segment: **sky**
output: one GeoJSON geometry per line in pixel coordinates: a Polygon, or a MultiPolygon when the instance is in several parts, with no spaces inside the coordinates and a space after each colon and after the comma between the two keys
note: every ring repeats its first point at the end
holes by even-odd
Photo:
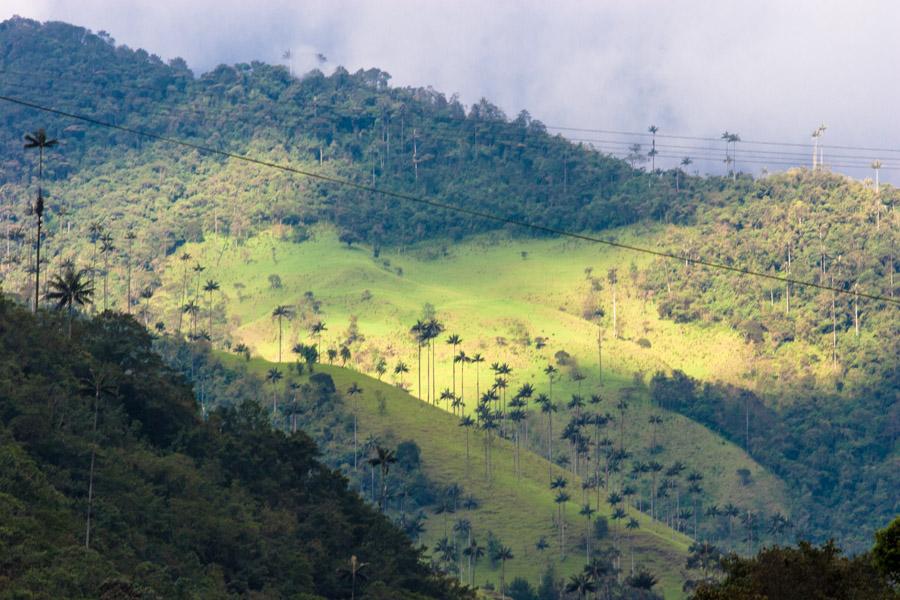
{"type": "MultiPolygon", "coordinates": [[[[811,132],[823,123],[827,128],[822,138],[825,165],[857,177],[871,177],[871,160],[882,160],[881,180],[900,181],[900,120],[892,117],[900,85],[893,68],[900,51],[900,1],[762,0],[735,2],[728,0],[595,0],[591,2],[531,0],[442,1],[428,0],[317,1],[313,0],[0,0],[0,19],[17,15],[43,20],[60,20],[110,33],[119,44],[143,48],[166,59],[181,56],[198,75],[220,64],[252,61],[281,62],[285,50],[292,49],[295,73],[317,66],[316,53],[327,56],[326,73],[341,64],[351,71],[375,66],[392,74],[392,85],[432,87],[470,105],[485,96],[512,117],[524,108],[547,125],[642,133],[653,123],[659,128],[660,166],[670,166],[686,155],[696,157],[693,168],[712,172],[725,170],[723,143],[661,137],[667,135],[719,138],[724,130],[741,135],[736,158],[740,170],[781,169],[790,164],[811,164],[811,132]],[[774,141],[798,146],[753,144],[757,141],[774,141]],[[840,149],[833,145],[872,148],[868,150],[840,149]]],[[[602,150],[624,152],[629,142],[641,141],[646,152],[649,140],[637,135],[566,131],[567,136],[592,140],[602,150]]]]}

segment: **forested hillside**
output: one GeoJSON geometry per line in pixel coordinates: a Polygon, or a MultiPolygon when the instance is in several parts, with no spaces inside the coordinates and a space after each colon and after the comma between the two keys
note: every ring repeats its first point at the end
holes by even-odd
{"type": "MultiPolygon", "coordinates": [[[[575,402],[557,418],[573,423],[559,443],[578,464],[579,445],[600,452],[579,420],[584,399],[603,394],[609,406],[609,425],[626,416],[615,403],[636,397],[691,418],[739,447],[788,484],[797,531],[820,541],[834,535],[853,549],[868,547],[873,529],[897,513],[900,326],[895,252],[898,190],[819,171],[797,170],[761,177],[697,177],[678,170],[645,170],[647,148],[634,150],[628,161],[552,134],[525,112],[511,118],[485,100],[469,107],[430,88],[393,88],[382,70],[291,76],[285,67],[258,63],[223,66],[196,78],[180,59],[169,62],[72,25],[15,19],[0,23],[0,93],[119,125],[377,187],[552,228],[627,239],[635,245],[679,255],[683,260],[620,257],[595,273],[591,262],[559,269],[580,274],[563,291],[537,290],[516,309],[560,310],[568,324],[565,346],[531,323],[513,323],[499,305],[456,304],[489,314],[454,315],[458,323],[497,321],[508,330],[524,328],[520,373],[540,372],[551,359],[572,380],[555,388],[575,402]],[[588,388],[601,378],[592,353],[597,335],[623,358],[606,387],[588,388]],[[659,348],[677,348],[682,360],[685,345],[698,352],[691,379],[667,367],[659,348]],[[769,280],[694,263],[702,260],[774,276],[769,280]],[[579,344],[591,350],[578,369],[566,351],[579,344]],[[743,339],[722,352],[723,329],[743,339]],[[641,316],[653,309],[666,326],[641,316]]],[[[274,271],[253,273],[262,284],[235,275],[266,263],[258,254],[260,236],[272,236],[301,254],[320,226],[335,229],[346,248],[366,253],[381,271],[404,277],[397,256],[409,252],[425,261],[450,263],[456,245],[488,234],[497,242],[535,237],[535,231],[310,179],[2,102],[0,106],[0,199],[4,292],[23,301],[33,296],[37,157],[22,148],[22,135],[42,127],[61,143],[44,154],[42,186],[46,195],[41,273],[58,274],[69,264],[82,268],[96,290],[91,312],[107,308],[136,314],[147,326],[211,341],[215,346],[280,336],[282,323],[263,302],[277,296],[287,311],[321,320],[314,307],[319,290],[352,287],[354,298],[322,309],[353,317],[390,306],[364,286],[359,269],[335,286],[325,260],[313,265],[308,288],[284,291],[274,271]],[[237,247],[247,259],[220,269],[222,257],[237,247]],[[229,279],[228,300],[217,281],[229,279]],[[202,264],[185,250],[204,253],[202,264]]],[[[321,362],[328,351],[362,354],[377,346],[375,337],[398,339],[396,328],[382,323],[368,341],[356,334],[325,348],[313,333],[304,337],[321,362]]],[[[502,356],[519,342],[498,334],[479,342],[478,352],[502,356]]],[[[528,265],[530,247],[489,265],[496,274],[528,265]]],[[[757,529],[776,540],[784,523],[757,524],[748,516],[751,543],[757,529]]],[[[422,303],[392,311],[389,318],[418,318],[422,303]]],[[[417,299],[440,288],[431,280],[415,294],[406,287],[400,296],[417,299]]],[[[648,496],[657,493],[655,477],[637,469],[648,496]]],[[[500,279],[481,272],[470,296],[500,279]]],[[[534,396],[555,389],[552,377],[534,382],[534,396]]],[[[730,532],[733,518],[712,513],[709,519],[730,532]]],[[[546,416],[536,405],[522,409],[541,424],[546,416]]],[[[273,246],[266,260],[292,262],[273,246]]],[[[551,268],[528,277],[552,279],[551,268]]]]}
{"type": "Polygon", "coordinates": [[[404,534],[350,491],[343,477],[319,463],[317,447],[304,433],[286,435],[272,431],[262,409],[254,402],[219,410],[201,421],[191,390],[153,351],[149,334],[130,318],[108,315],[76,322],[69,340],[64,320],[45,313],[36,318],[4,298],[0,298],[0,522],[0,596],[7,598],[209,598],[242,597],[308,599],[350,597],[354,586],[357,597],[391,599],[464,598],[469,596],[429,570],[404,534]]]}

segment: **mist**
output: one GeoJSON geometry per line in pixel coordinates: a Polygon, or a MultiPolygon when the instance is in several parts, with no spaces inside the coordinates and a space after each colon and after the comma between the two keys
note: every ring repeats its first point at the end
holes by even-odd
{"type": "MultiPolygon", "coordinates": [[[[317,67],[329,72],[339,64],[351,71],[374,66],[391,73],[393,86],[431,86],[470,105],[485,96],[512,116],[524,108],[547,125],[643,133],[652,122],[662,134],[717,138],[726,130],[742,135],[736,163],[741,171],[784,170],[787,161],[809,166],[810,134],[820,123],[828,126],[823,138],[826,164],[856,177],[872,176],[866,165],[875,158],[883,160],[882,180],[900,180],[900,147],[892,153],[900,126],[888,111],[900,87],[890,68],[900,52],[900,39],[893,30],[900,19],[900,4],[881,2],[713,2],[701,1],[559,2],[517,1],[430,3],[407,1],[353,2],[318,1],[253,3],[213,0],[106,1],[4,0],[1,18],[15,14],[40,20],[60,20],[110,33],[119,44],[143,48],[166,59],[182,56],[198,75],[220,64],[256,60],[287,64],[281,57],[290,48],[295,74],[317,67]],[[752,141],[776,141],[799,146],[753,146],[752,141]],[[836,149],[833,145],[873,147],[871,151],[836,149]],[[789,154],[753,155],[762,149],[789,154]],[[329,59],[322,65],[316,57],[319,52],[329,59]]],[[[683,154],[697,157],[693,166],[704,172],[724,172],[722,142],[659,138],[666,146],[656,165],[673,167],[683,154]]],[[[566,132],[568,136],[589,139],[602,150],[623,153],[627,143],[642,140],[644,152],[650,147],[645,136],[566,132]]]]}

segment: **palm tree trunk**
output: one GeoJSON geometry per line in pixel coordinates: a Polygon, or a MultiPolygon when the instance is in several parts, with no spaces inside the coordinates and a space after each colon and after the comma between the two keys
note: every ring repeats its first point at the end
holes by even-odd
{"type": "Polygon", "coordinates": [[[95,466],[95,460],[97,445],[97,432],[99,404],[102,383],[102,379],[95,379],[95,399],[92,436],[93,438],[89,476],[88,504],[86,520],[85,549],[89,549],[90,542],[93,496],[93,486],[95,466]]]}

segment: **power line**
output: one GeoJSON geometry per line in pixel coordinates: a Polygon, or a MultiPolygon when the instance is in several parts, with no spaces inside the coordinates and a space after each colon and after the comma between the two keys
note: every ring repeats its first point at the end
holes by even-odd
{"type": "MultiPolygon", "coordinates": [[[[808,158],[807,154],[780,150],[757,150],[743,148],[740,161],[734,156],[732,171],[739,164],[780,167],[803,167],[808,158]]],[[[687,146],[675,144],[655,143],[656,147],[662,150],[656,157],[679,160],[684,157],[664,152],[668,150],[683,150],[689,153],[690,158],[707,163],[722,163],[721,148],[687,146]],[[712,156],[700,153],[713,152],[712,156]]],[[[210,105],[198,108],[192,106],[182,107],[157,106],[151,107],[144,106],[141,110],[162,118],[174,118],[188,114],[195,118],[206,118],[210,113],[224,110],[221,106],[210,105]]],[[[628,160],[637,153],[613,149],[608,146],[632,147],[634,141],[572,137],[568,136],[563,139],[572,142],[587,142],[592,151],[628,160]]],[[[844,155],[832,155],[827,166],[832,168],[866,170],[871,169],[872,156],[844,155]]],[[[478,143],[479,128],[491,129],[501,125],[509,134],[533,137],[539,133],[526,130],[504,121],[476,121],[472,132],[474,145],[478,143]]],[[[430,123],[423,126],[423,142],[434,139],[457,142],[467,139],[456,135],[451,136],[435,133],[435,122],[448,121],[467,124],[473,121],[449,117],[435,116],[430,123]]],[[[520,140],[494,140],[480,143],[484,146],[505,145],[515,146],[525,144],[533,148],[555,148],[559,144],[551,138],[524,142],[520,140]]],[[[554,127],[574,131],[605,132],[614,135],[631,135],[645,138],[652,135],[648,133],[568,127],[554,127]]],[[[721,142],[720,139],[657,133],[658,137],[664,138],[721,142]]],[[[38,88],[37,84],[2,82],[8,86],[22,88],[38,88]]],[[[880,169],[885,171],[900,170],[900,166],[882,162],[880,169]]],[[[330,110],[329,115],[349,117],[363,116],[367,113],[335,113],[330,110]]],[[[0,67],[0,75],[4,72],[19,75],[29,74],[0,67]]],[[[789,145],[807,148],[807,145],[770,142],[776,145],[789,145]]],[[[765,144],[769,142],[744,141],[741,143],[765,144]]],[[[136,85],[142,89],[156,89],[145,85],[136,85]]],[[[100,94],[113,98],[105,89],[100,94]]],[[[61,77],[62,80],[79,81],[71,78],[61,77]]],[[[266,126],[275,124],[267,121],[266,126]]]]}
{"type": "Polygon", "coordinates": [[[424,197],[375,187],[335,177],[213,148],[199,144],[111,123],[19,99],[0,95],[0,100],[36,110],[172,144],[211,154],[259,165],[359,190],[492,221],[559,236],[571,238],[658,257],[686,262],[697,265],[780,282],[900,305],[900,300],[864,292],[847,290],[814,282],[795,279],[696,258],[687,257],[568,231],[544,225],[520,221],[507,217],[449,204],[424,197]]]}

